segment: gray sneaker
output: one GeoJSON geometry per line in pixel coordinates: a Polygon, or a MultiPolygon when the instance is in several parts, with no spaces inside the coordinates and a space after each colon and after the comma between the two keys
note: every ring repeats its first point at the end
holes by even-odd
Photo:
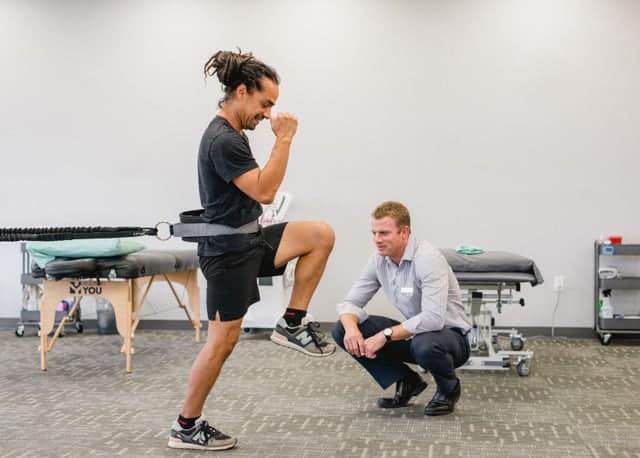
{"type": "Polygon", "coordinates": [[[320,324],[305,317],[299,326],[295,327],[288,327],[284,318],[279,319],[271,336],[270,340],[277,344],[291,348],[301,352],[309,356],[320,357],[324,357],[329,356],[334,353],[336,348],[334,344],[327,341],[323,333],[319,331],[320,324]]]}
{"type": "Polygon", "coordinates": [[[171,427],[168,447],[172,448],[181,449],[212,450],[225,450],[235,447],[238,439],[228,436],[207,423],[207,421],[200,417],[193,428],[189,429],[183,429],[176,420],[171,427]]]}

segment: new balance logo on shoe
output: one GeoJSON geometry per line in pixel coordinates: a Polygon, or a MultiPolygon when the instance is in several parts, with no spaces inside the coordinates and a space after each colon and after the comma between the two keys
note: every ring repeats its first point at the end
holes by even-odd
{"type": "Polygon", "coordinates": [[[295,337],[298,339],[303,346],[305,346],[314,339],[305,331],[295,337]]]}
{"type": "Polygon", "coordinates": [[[319,331],[319,323],[312,321],[306,316],[298,327],[288,327],[284,317],[279,320],[270,338],[274,343],[296,350],[309,356],[320,357],[324,357],[329,356],[335,352],[335,345],[327,340],[323,333],[319,331]]]}

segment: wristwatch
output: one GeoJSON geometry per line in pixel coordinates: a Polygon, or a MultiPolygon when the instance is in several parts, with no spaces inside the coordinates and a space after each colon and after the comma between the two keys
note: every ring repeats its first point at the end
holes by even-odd
{"type": "Polygon", "coordinates": [[[383,331],[384,337],[385,335],[386,342],[388,342],[392,341],[393,329],[391,328],[385,328],[383,331]]]}

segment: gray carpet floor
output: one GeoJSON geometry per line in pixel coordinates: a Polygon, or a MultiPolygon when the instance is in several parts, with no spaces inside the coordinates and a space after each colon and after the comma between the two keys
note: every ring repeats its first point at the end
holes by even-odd
{"type": "Polygon", "coordinates": [[[221,452],[176,451],[166,448],[169,427],[180,408],[190,366],[201,344],[194,343],[190,331],[139,331],[136,337],[133,374],[126,374],[118,336],[68,333],[49,355],[49,371],[39,371],[38,337],[15,337],[12,331],[0,331],[0,457],[63,457],[67,456],[190,457],[221,455],[232,457],[486,457],[505,456],[528,457],[640,457],[640,343],[616,340],[604,347],[595,339],[535,337],[527,339],[526,348],[535,351],[535,364],[529,377],[520,377],[514,372],[459,372],[463,392],[454,415],[432,418],[422,416],[424,405],[434,393],[434,383],[428,374],[429,388],[407,408],[390,411],[377,409],[375,401],[382,393],[366,373],[342,351],[327,359],[313,359],[270,342],[265,333],[244,334],[224,368],[204,410],[211,423],[240,440],[237,449],[221,452]]]}

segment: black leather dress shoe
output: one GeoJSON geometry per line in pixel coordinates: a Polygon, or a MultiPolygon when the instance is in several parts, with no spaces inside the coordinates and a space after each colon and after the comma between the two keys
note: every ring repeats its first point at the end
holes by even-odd
{"type": "Polygon", "coordinates": [[[456,402],[459,400],[461,392],[460,383],[458,378],[455,389],[449,395],[445,395],[437,391],[430,402],[425,406],[425,415],[430,416],[446,415],[452,413],[454,410],[456,402]]]}
{"type": "Polygon", "coordinates": [[[407,406],[412,397],[419,395],[427,387],[427,383],[417,374],[414,376],[405,378],[397,382],[395,396],[392,398],[378,398],[377,403],[380,408],[395,408],[407,406]]]}

